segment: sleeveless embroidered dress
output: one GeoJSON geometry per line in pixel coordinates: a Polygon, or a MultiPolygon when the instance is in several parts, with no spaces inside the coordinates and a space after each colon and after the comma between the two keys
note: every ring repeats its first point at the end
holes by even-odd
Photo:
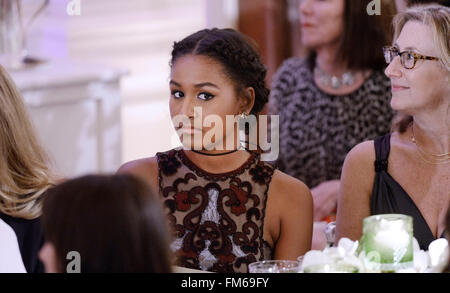
{"type": "Polygon", "coordinates": [[[248,160],[239,168],[231,172],[219,174],[211,174],[201,169],[192,162],[180,147],[163,153],[157,153],[159,173],[159,192],[163,199],[169,220],[174,236],[171,248],[177,259],[177,265],[190,268],[225,273],[240,272],[244,273],[248,272],[248,264],[257,261],[272,259],[272,250],[268,244],[263,238],[265,211],[268,190],[274,170],[271,165],[260,160],[260,154],[252,151],[248,160]]]}

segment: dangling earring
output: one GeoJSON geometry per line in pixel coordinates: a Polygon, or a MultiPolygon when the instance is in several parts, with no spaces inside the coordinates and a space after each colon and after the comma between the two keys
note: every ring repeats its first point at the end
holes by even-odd
{"type": "Polygon", "coordinates": [[[249,115],[246,113],[244,112],[239,115],[241,119],[245,119],[244,120],[248,118],[249,115]]]}
{"type": "Polygon", "coordinates": [[[249,116],[246,112],[244,112],[239,115],[239,121],[238,125],[239,133],[239,141],[240,148],[247,149],[246,142],[247,144],[247,132],[248,132],[245,126],[245,122],[246,123],[249,116]]]}
{"type": "Polygon", "coordinates": [[[239,120],[238,119],[239,128],[240,130],[244,130],[245,123],[247,122],[249,115],[245,112],[244,112],[239,115],[238,114],[239,120]]]}
{"type": "Polygon", "coordinates": [[[239,129],[240,131],[244,131],[245,133],[245,124],[247,120],[249,115],[246,113],[244,112],[239,115],[239,122],[238,120],[239,129]]]}

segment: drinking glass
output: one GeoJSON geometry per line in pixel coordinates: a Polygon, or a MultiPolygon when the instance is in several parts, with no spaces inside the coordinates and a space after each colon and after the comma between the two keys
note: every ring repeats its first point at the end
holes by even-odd
{"type": "Polygon", "coordinates": [[[336,223],[335,221],[333,222],[328,223],[325,229],[325,233],[327,241],[327,247],[331,247],[334,246],[335,242],[336,228],[336,223]]]}
{"type": "Polygon", "coordinates": [[[304,268],[303,267],[303,272],[306,273],[358,273],[358,268],[352,265],[347,264],[331,263],[329,264],[323,264],[311,265],[304,268]]]}
{"type": "Polygon", "coordinates": [[[281,260],[270,260],[268,261],[262,261],[251,263],[249,266],[249,272],[252,273],[299,273],[299,261],[281,260]]]}
{"type": "Polygon", "coordinates": [[[304,255],[300,256],[297,258],[299,270],[299,272],[302,272],[303,270],[302,266],[304,257],[304,255]]]}

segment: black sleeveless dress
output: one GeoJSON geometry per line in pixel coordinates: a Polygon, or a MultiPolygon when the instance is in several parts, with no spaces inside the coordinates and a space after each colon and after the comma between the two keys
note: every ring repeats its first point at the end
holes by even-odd
{"type": "MultiPolygon", "coordinates": [[[[433,234],[420,211],[412,199],[396,180],[387,172],[388,166],[388,159],[390,151],[390,134],[376,138],[374,142],[376,154],[375,169],[376,173],[374,183],[370,204],[371,213],[372,215],[392,213],[410,215],[413,219],[413,224],[414,236],[417,240],[422,250],[427,250],[430,243],[436,239],[433,234]]],[[[444,238],[445,231],[441,237],[444,238]]]]}
{"type": "Polygon", "coordinates": [[[44,243],[43,233],[39,218],[30,220],[12,217],[0,212],[0,218],[14,230],[18,241],[20,251],[24,265],[28,273],[44,273],[45,271],[43,263],[39,260],[38,255],[40,250],[44,243]]]}

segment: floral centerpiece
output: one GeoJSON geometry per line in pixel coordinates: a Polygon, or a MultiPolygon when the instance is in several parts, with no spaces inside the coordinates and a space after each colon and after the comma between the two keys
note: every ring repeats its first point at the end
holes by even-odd
{"type": "Polygon", "coordinates": [[[313,250],[305,254],[302,259],[301,271],[323,273],[329,272],[378,273],[384,272],[431,273],[442,272],[449,262],[449,248],[448,241],[443,238],[433,241],[429,246],[427,251],[421,250],[417,241],[413,236],[412,225],[412,218],[404,215],[389,214],[373,216],[364,219],[363,226],[363,236],[360,241],[353,241],[347,238],[342,238],[335,247],[327,247],[323,251],[313,250]]]}
{"type": "MultiPolygon", "coordinates": [[[[378,273],[385,272],[381,268],[375,269],[370,263],[364,251],[359,251],[359,241],[353,241],[347,238],[342,238],[336,247],[332,247],[326,248],[322,251],[316,250],[312,250],[306,253],[303,258],[301,267],[301,271],[306,272],[342,272],[365,273],[378,273]]],[[[421,250],[415,237],[413,240],[413,266],[410,268],[401,268],[390,272],[405,273],[438,273],[443,271],[447,264],[449,259],[449,250],[448,241],[443,238],[437,239],[430,244],[427,251],[421,250]]]]}

